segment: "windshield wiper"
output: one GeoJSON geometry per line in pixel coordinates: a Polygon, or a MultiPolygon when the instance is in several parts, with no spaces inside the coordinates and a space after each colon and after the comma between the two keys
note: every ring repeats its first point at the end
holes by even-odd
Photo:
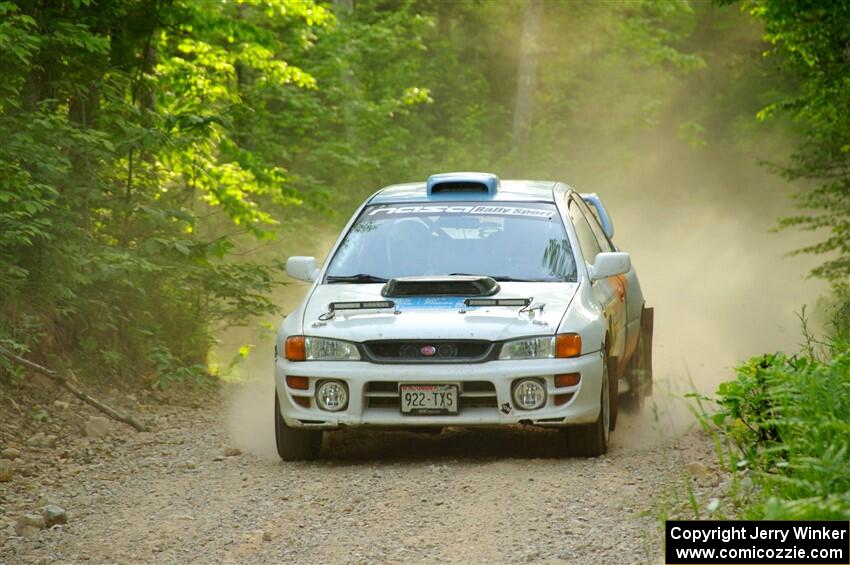
{"type": "Polygon", "coordinates": [[[384,283],[388,281],[388,279],[368,274],[359,273],[361,274],[337,276],[330,275],[326,277],[326,282],[330,284],[337,283],[352,283],[356,284],[379,283],[384,283]]]}
{"type": "Polygon", "coordinates": [[[537,279],[519,278],[503,275],[485,275],[469,273],[450,273],[449,277],[450,276],[486,276],[491,278],[497,281],[506,282],[554,282],[546,279],[537,279]]]}
{"type": "Polygon", "coordinates": [[[551,282],[546,279],[518,278],[506,275],[485,275],[497,281],[504,282],[551,282]]]}

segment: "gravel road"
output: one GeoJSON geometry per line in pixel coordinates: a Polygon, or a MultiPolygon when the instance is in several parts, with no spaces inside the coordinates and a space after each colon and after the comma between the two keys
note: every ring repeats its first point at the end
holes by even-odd
{"type": "MultiPolygon", "coordinates": [[[[136,406],[155,419],[156,431],[136,434],[114,424],[111,434],[96,440],[74,434],[59,438],[54,448],[26,447],[22,460],[31,462],[31,472],[0,485],[6,536],[0,548],[0,563],[66,562],[171,563],[197,562],[270,563],[513,563],[518,562],[639,563],[660,561],[660,505],[696,462],[705,487],[717,482],[707,440],[697,433],[661,440],[648,436],[650,426],[641,418],[621,420],[610,455],[594,459],[560,458],[556,432],[517,429],[472,431],[449,429],[438,435],[349,431],[326,435],[322,459],[311,463],[283,463],[270,454],[265,428],[253,428],[259,436],[250,441],[250,429],[234,434],[227,424],[228,401],[211,401],[202,409],[155,404],[136,406]],[[14,535],[14,516],[35,510],[48,497],[68,511],[68,523],[28,537],[14,535]]],[[[264,405],[252,407],[258,413],[272,409],[264,405]]]]}

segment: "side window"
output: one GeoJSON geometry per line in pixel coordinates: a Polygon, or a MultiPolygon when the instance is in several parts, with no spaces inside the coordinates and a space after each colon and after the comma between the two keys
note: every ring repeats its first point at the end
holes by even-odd
{"type": "Polygon", "coordinates": [[[598,219],[595,207],[589,206],[583,201],[579,202],[577,200],[577,204],[584,214],[587,219],[591,229],[601,248],[605,252],[615,251],[615,248],[605,234],[598,219]]]}
{"type": "Polygon", "coordinates": [[[593,264],[597,254],[601,252],[601,248],[587,220],[574,200],[570,198],[568,209],[569,216],[574,226],[582,253],[587,264],[593,264]]]}

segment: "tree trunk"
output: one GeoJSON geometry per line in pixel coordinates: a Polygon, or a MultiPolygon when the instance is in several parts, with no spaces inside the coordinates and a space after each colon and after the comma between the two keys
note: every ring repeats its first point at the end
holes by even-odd
{"type": "Polygon", "coordinates": [[[438,2],[437,9],[437,25],[438,33],[440,38],[446,40],[450,39],[452,12],[453,4],[446,1],[438,2]]]}
{"type": "Polygon", "coordinates": [[[70,121],[85,129],[94,128],[96,127],[98,113],[100,102],[100,93],[96,85],[102,80],[102,76],[99,76],[89,84],[84,93],[80,93],[72,96],[69,101],[69,108],[68,112],[70,121]]]}
{"type": "MultiPolygon", "coordinates": [[[[356,116],[355,107],[357,102],[361,97],[361,87],[353,65],[350,48],[347,41],[342,50],[342,65],[340,71],[340,78],[345,94],[345,98],[342,104],[345,133],[348,141],[354,150],[357,139],[356,116]]],[[[344,22],[353,18],[354,6],[354,0],[333,0],[334,11],[340,21],[344,22]]]]}
{"type": "Polygon", "coordinates": [[[543,0],[528,0],[524,12],[517,78],[517,90],[512,134],[513,148],[516,154],[522,158],[529,135],[533,116],[533,100],[536,89],[538,56],[538,42],[543,12],[543,0]]]}

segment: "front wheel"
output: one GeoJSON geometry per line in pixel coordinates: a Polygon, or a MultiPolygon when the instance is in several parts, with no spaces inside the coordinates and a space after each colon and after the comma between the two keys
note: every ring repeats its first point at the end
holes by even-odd
{"type": "Polygon", "coordinates": [[[602,383],[600,397],[600,411],[597,420],[591,424],[579,425],[565,429],[568,455],[582,457],[595,457],[606,454],[609,446],[611,409],[610,398],[609,375],[607,358],[603,355],[602,383]]]}
{"type": "Polygon", "coordinates": [[[275,391],[275,436],[277,452],[283,461],[313,460],[318,456],[321,446],[323,434],[321,430],[298,429],[287,426],[280,412],[280,405],[277,391],[275,391]]]}

